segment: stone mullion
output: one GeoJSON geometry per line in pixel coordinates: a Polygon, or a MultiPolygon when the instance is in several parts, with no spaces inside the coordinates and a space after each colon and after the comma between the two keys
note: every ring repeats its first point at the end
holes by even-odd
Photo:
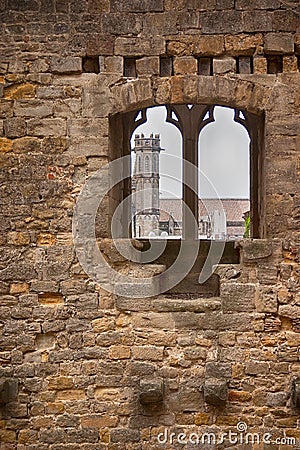
{"type": "Polygon", "coordinates": [[[198,137],[204,113],[207,109],[207,105],[195,105],[190,109],[185,105],[175,105],[173,108],[180,122],[180,130],[182,134],[183,146],[183,200],[185,207],[182,214],[183,220],[182,235],[184,239],[198,239],[198,177],[198,137]],[[186,184],[187,181],[189,185],[186,184]]]}

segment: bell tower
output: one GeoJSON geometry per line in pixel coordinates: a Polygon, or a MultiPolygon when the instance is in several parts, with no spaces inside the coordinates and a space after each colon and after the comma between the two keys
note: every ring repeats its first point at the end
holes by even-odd
{"type": "Polygon", "coordinates": [[[146,137],[142,134],[135,134],[135,145],[133,149],[135,156],[134,168],[132,178],[132,183],[133,203],[132,207],[133,217],[133,237],[148,237],[150,232],[155,232],[159,227],[159,159],[160,153],[163,149],[160,146],[160,139],[159,134],[151,134],[150,137],[146,137]]]}

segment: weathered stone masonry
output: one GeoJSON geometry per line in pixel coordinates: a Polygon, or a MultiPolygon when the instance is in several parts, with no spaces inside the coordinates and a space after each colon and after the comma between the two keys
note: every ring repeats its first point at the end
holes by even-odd
{"type": "MultiPolygon", "coordinates": [[[[267,446],[273,449],[295,449],[300,447],[299,423],[300,261],[299,112],[300,108],[299,59],[300,51],[299,2],[291,0],[75,0],[1,0],[0,123],[1,180],[0,289],[1,395],[0,448],[5,450],[158,449],[157,436],[166,426],[170,431],[220,432],[235,429],[238,421],[245,421],[252,432],[271,432],[274,438],[285,436],[298,438],[298,444],[267,446]],[[72,237],[72,215],[77,196],[86,180],[109,160],[124,154],[122,114],[144,107],[174,103],[214,104],[235,107],[257,115],[264,120],[264,136],[260,139],[263,156],[261,194],[261,238],[239,242],[240,263],[218,266],[219,295],[205,298],[176,298],[168,295],[138,300],[108,294],[84,273],[75,256],[72,237]]],[[[111,209],[120,199],[117,192],[101,207],[96,233],[100,239],[108,238],[111,209]]],[[[117,261],[120,267],[138,274],[141,268],[125,261],[117,261]]],[[[102,248],[115,263],[117,258],[107,241],[102,241],[102,248]]],[[[264,448],[260,446],[242,444],[231,448],[264,448]]],[[[166,445],[166,449],[183,448],[175,444],[166,445]]]]}

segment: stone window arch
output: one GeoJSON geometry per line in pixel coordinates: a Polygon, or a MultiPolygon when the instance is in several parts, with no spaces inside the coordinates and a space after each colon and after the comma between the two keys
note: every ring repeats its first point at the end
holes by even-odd
{"type": "MultiPolygon", "coordinates": [[[[198,182],[196,173],[189,172],[186,161],[198,168],[198,137],[201,130],[208,124],[214,122],[214,106],[225,106],[234,108],[234,121],[244,126],[248,133],[250,138],[250,194],[251,208],[250,212],[251,234],[251,238],[265,238],[264,210],[264,159],[263,155],[264,145],[264,115],[251,112],[246,109],[237,107],[229,104],[224,105],[216,103],[212,105],[208,104],[185,104],[165,104],[167,112],[167,117],[166,121],[176,126],[181,131],[183,147],[182,151],[183,173],[183,200],[193,213],[194,216],[198,222],[198,197],[197,195],[198,187],[196,186],[198,182]],[[196,188],[193,191],[184,184],[184,179],[188,178],[196,188]]],[[[122,135],[122,150],[121,154],[130,154],[130,139],[137,127],[147,121],[146,108],[139,108],[133,111],[117,115],[122,135]]],[[[183,238],[196,238],[196,232],[195,227],[189,222],[188,218],[183,217],[183,238]]],[[[130,195],[130,180],[124,182],[123,194],[130,195]]]]}

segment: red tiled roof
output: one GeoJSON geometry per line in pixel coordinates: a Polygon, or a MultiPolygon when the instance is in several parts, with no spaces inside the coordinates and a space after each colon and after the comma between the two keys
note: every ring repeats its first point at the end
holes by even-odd
{"type": "MultiPolygon", "coordinates": [[[[247,199],[199,199],[199,217],[206,216],[212,214],[216,210],[220,210],[220,200],[222,204],[225,211],[226,217],[226,222],[244,222],[243,215],[245,212],[250,210],[250,201],[247,199]]],[[[181,222],[182,220],[182,199],[160,199],[160,221],[168,221],[169,217],[170,213],[176,221],[181,222]]]]}

